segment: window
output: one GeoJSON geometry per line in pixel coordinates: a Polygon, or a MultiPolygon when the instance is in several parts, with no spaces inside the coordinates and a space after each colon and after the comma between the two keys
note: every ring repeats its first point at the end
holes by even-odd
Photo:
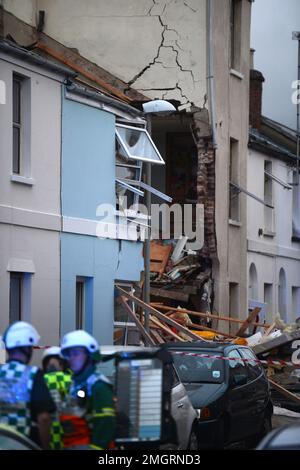
{"type": "Polygon", "coordinates": [[[300,239],[300,187],[299,176],[295,170],[293,173],[293,195],[292,216],[292,236],[299,241],[300,239]]]}
{"type": "Polygon", "coordinates": [[[211,357],[208,358],[197,356],[197,354],[210,355],[216,355],[216,351],[202,350],[193,351],[189,350],[188,353],[195,353],[195,356],[184,355],[173,353],[173,358],[176,369],[180,378],[183,383],[195,384],[198,383],[222,383],[224,380],[224,365],[222,360],[211,357]]]}
{"type": "Polygon", "coordinates": [[[23,273],[14,272],[10,274],[10,297],[9,320],[9,324],[13,323],[22,319],[22,290],[23,273]]]}
{"type": "Polygon", "coordinates": [[[76,279],[76,306],[75,319],[76,329],[84,329],[91,333],[92,333],[92,325],[93,317],[92,319],[93,309],[93,278],[77,276],[76,279]]]}
{"type": "Polygon", "coordinates": [[[262,366],[257,362],[256,363],[256,358],[252,352],[248,349],[244,348],[240,348],[239,351],[243,358],[247,359],[246,366],[247,371],[248,369],[248,376],[250,381],[252,381],[258,378],[263,372],[262,366]]]}
{"type": "Polygon", "coordinates": [[[143,162],[147,162],[153,164],[164,164],[164,161],[145,128],[131,126],[120,124],[116,124],[116,207],[119,212],[118,222],[120,227],[124,228],[124,233],[132,237],[136,236],[142,239],[148,226],[148,216],[144,212],[143,208],[139,206],[140,198],[144,196],[145,190],[168,202],[172,202],[171,198],[142,181],[143,171],[143,162]],[[129,219],[130,224],[126,225],[129,219]]]}
{"type": "MultiPolygon", "coordinates": [[[[237,186],[239,183],[239,168],[238,141],[234,140],[235,139],[230,139],[230,160],[229,173],[230,183],[233,183],[237,186]]],[[[234,185],[230,184],[229,189],[230,196],[229,207],[229,219],[235,221],[240,221],[240,192],[234,185]]]]}
{"type": "Polygon", "coordinates": [[[234,384],[234,378],[247,373],[247,371],[244,363],[242,360],[240,355],[238,351],[234,349],[235,350],[231,350],[228,354],[228,357],[231,358],[228,362],[229,364],[230,380],[231,384],[235,385],[234,384]]]}
{"type": "Polygon", "coordinates": [[[22,320],[30,322],[31,314],[31,282],[32,274],[24,272],[10,272],[10,283],[9,306],[9,320],[10,324],[14,322],[22,320]]]}
{"type": "Polygon", "coordinates": [[[180,384],[181,383],[179,377],[173,364],[171,366],[172,382],[172,388],[173,388],[180,384]]]}
{"type": "Polygon", "coordinates": [[[20,174],[20,165],[21,143],[21,132],[22,128],[21,115],[21,89],[22,79],[15,75],[13,77],[13,173],[20,174]]]}
{"type": "Polygon", "coordinates": [[[2,80],[0,80],[0,104],[6,104],[6,85],[4,81],[2,80]]]}
{"type": "Polygon", "coordinates": [[[116,134],[118,142],[120,145],[120,153],[126,158],[133,160],[138,160],[152,163],[161,164],[165,163],[159,152],[146,129],[130,126],[120,124],[116,124],[116,134]]]}
{"type": "MultiPolygon", "coordinates": [[[[239,318],[239,284],[237,283],[229,283],[229,315],[233,318],[239,318]]],[[[230,323],[230,333],[234,333],[236,326],[232,323],[230,323]]]]}
{"type": "Polygon", "coordinates": [[[287,296],[286,289],[286,277],[285,272],[283,268],[281,268],[279,274],[278,295],[278,307],[281,318],[286,322],[287,320],[287,315],[286,294],[287,296]]]}
{"type": "Polygon", "coordinates": [[[230,21],[230,31],[231,53],[231,61],[230,66],[232,69],[239,70],[240,68],[241,43],[241,26],[242,0],[231,0],[230,21]]]}
{"type": "Polygon", "coordinates": [[[273,180],[271,176],[272,172],[272,162],[268,161],[264,161],[264,200],[266,204],[264,207],[264,227],[266,232],[274,232],[274,214],[273,209],[269,206],[273,206],[273,180]]]}
{"type": "Polygon", "coordinates": [[[12,171],[14,175],[30,176],[31,171],[30,164],[30,147],[31,143],[30,138],[30,98],[31,100],[30,91],[30,79],[14,73],[12,81],[12,113],[13,117],[12,128],[13,126],[12,133],[13,138],[12,147],[12,171]]]}
{"type": "Polygon", "coordinates": [[[84,280],[77,278],[76,283],[76,329],[81,329],[83,328],[84,320],[84,280]]]}
{"type": "Polygon", "coordinates": [[[292,289],[292,304],[293,312],[292,310],[293,318],[294,319],[296,319],[300,317],[300,287],[297,287],[293,286],[292,289]]]}
{"type": "Polygon", "coordinates": [[[266,305],[266,321],[267,323],[272,321],[273,315],[273,285],[268,283],[264,283],[264,302],[266,305]]]}
{"type": "Polygon", "coordinates": [[[257,271],[254,263],[251,263],[251,265],[249,271],[249,300],[257,300],[258,296],[258,288],[257,271]]]}

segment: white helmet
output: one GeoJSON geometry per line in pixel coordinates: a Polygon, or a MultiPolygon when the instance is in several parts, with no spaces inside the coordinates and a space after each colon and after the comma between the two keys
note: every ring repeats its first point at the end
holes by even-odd
{"type": "Polygon", "coordinates": [[[38,345],[40,337],[36,329],[30,324],[23,321],[19,321],[15,323],[8,327],[3,336],[3,340],[5,344],[6,349],[11,349],[19,347],[34,346],[38,345]]]}
{"type": "Polygon", "coordinates": [[[61,357],[61,351],[60,347],[56,346],[51,346],[53,347],[48,347],[43,353],[42,357],[42,361],[46,358],[50,356],[57,356],[61,357]]]}
{"type": "Polygon", "coordinates": [[[74,347],[85,347],[90,353],[99,352],[99,345],[96,339],[84,330],[76,330],[66,334],[63,338],[61,344],[61,353],[63,356],[66,349],[74,347]]]}

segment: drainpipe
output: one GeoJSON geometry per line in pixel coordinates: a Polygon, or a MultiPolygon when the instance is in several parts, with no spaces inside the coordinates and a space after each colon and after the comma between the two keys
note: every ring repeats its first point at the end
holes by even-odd
{"type": "Polygon", "coordinates": [[[207,60],[207,84],[208,92],[209,110],[211,126],[212,134],[212,140],[213,148],[217,148],[216,130],[215,125],[216,121],[215,116],[215,105],[214,82],[213,45],[213,0],[206,0],[206,12],[207,34],[206,38],[207,46],[206,50],[207,60]]]}

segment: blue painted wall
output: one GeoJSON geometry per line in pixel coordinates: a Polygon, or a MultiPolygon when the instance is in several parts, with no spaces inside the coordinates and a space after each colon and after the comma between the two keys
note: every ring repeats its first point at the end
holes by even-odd
{"type": "Polygon", "coordinates": [[[114,185],[115,171],[115,116],[111,114],[86,105],[65,99],[63,103],[62,142],[62,215],[66,215],[81,218],[95,219],[98,204],[105,202],[115,204],[115,189],[114,185]]]}
{"type": "MultiPolygon", "coordinates": [[[[61,335],[75,328],[76,282],[76,276],[89,277],[87,315],[85,328],[93,334],[103,344],[111,344],[113,336],[114,300],[114,280],[140,281],[140,273],[143,269],[142,243],[137,242],[102,239],[86,235],[61,233],[61,335]]],[[[62,215],[65,216],[96,220],[96,208],[101,203],[115,203],[115,116],[92,107],[66,99],[63,99],[62,145],[62,215]]]]}

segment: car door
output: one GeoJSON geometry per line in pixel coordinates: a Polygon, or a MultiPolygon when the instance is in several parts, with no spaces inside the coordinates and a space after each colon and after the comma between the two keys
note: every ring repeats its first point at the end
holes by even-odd
{"type": "Polygon", "coordinates": [[[190,401],[184,386],[180,380],[174,367],[173,368],[173,375],[172,398],[172,415],[176,423],[177,428],[178,442],[178,449],[187,449],[192,428],[192,427],[197,415],[190,401]]]}
{"type": "Polygon", "coordinates": [[[230,359],[228,360],[229,378],[229,386],[227,394],[229,419],[230,423],[230,429],[229,442],[235,442],[246,438],[249,434],[250,417],[249,412],[249,401],[251,397],[249,392],[247,370],[245,365],[237,349],[232,349],[226,354],[230,359]],[[237,383],[244,376],[244,383],[237,383]]]}
{"type": "Polygon", "coordinates": [[[268,394],[269,396],[267,380],[262,366],[258,363],[254,354],[249,348],[244,347],[239,349],[239,351],[244,358],[247,359],[247,366],[249,379],[248,382],[249,392],[251,399],[249,402],[250,426],[249,431],[251,428],[251,434],[254,435],[259,433],[263,424],[265,410],[268,402],[268,394]]]}

